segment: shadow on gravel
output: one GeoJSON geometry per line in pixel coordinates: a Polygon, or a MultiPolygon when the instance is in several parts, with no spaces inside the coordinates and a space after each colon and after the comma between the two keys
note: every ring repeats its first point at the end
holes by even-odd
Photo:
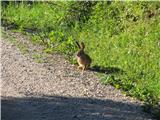
{"type": "Polygon", "coordinates": [[[117,73],[121,73],[121,74],[125,72],[121,69],[116,67],[105,67],[97,66],[98,65],[94,66],[91,68],[89,69],[92,71],[102,73],[108,74],[117,73]]]}
{"type": "Polygon", "coordinates": [[[74,98],[70,97],[50,96],[45,96],[41,97],[28,97],[24,98],[2,97],[1,101],[2,103],[2,111],[1,116],[2,114],[2,120],[136,120],[141,120],[143,119],[141,113],[137,113],[137,107],[140,108],[136,105],[132,104],[127,104],[110,100],[103,100],[88,98],[74,98]]]}

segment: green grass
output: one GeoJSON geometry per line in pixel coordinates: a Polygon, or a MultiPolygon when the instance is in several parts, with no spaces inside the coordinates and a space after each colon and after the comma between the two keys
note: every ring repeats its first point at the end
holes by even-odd
{"type": "Polygon", "coordinates": [[[62,2],[39,2],[32,5],[20,4],[15,6],[10,4],[6,9],[2,9],[2,18],[6,18],[8,22],[15,22],[20,30],[27,28],[34,30],[38,33],[31,39],[36,43],[42,42],[47,45],[45,52],[50,52],[55,51],[63,53],[69,57],[71,62],[75,64],[74,54],[78,49],[75,44],[75,40],[84,41],[86,46],[86,52],[90,55],[93,60],[92,67],[97,66],[101,69],[108,68],[115,68],[125,72],[110,72],[110,74],[105,74],[99,75],[103,84],[110,84],[114,86],[118,89],[122,89],[126,94],[137,98],[154,107],[156,106],[160,98],[160,50],[160,2],[101,2],[103,1],[95,2],[62,2]],[[154,14],[150,18],[150,12],[154,14]]]}
{"type": "Polygon", "coordinates": [[[36,53],[32,53],[32,58],[38,63],[43,63],[43,61],[41,57],[41,54],[39,54],[35,52],[36,53]]]}
{"type": "Polygon", "coordinates": [[[21,52],[21,53],[26,54],[29,52],[28,49],[28,47],[24,44],[20,42],[19,42],[14,38],[6,34],[5,33],[1,28],[2,33],[2,37],[7,39],[4,40],[7,40],[16,46],[21,52]]]}
{"type": "MultiPolygon", "coordinates": [[[[22,54],[26,54],[29,53],[29,49],[27,45],[17,40],[17,38],[13,38],[15,37],[9,35],[5,33],[3,29],[1,29],[2,33],[2,38],[6,38],[4,39],[10,42],[18,48],[22,54]]],[[[32,52],[31,56],[34,60],[35,62],[39,63],[43,63],[42,55],[45,56],[46,56],[48,55],[44,53],[42,54],[41,54],[36,51],[35,51],[33,52],[32,52]]],[[[32,42],[33,43],[36,41],[32,42]]]]}

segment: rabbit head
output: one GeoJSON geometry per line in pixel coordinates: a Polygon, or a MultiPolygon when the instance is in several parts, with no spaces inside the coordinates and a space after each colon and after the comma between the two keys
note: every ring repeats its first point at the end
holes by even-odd
{"type": "Polygon", "coordinates": [[[78,58],[79,57],[84,54],[84,50],[85,46],[83,42],[82,42],[79,44],[76,40],[76,43],[79,49],[80,49],[77,53],[78,58]]]}

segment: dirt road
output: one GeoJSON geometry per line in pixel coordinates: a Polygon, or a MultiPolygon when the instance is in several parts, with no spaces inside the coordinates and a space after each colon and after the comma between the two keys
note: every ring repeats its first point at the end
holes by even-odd
{"type": "Polygon", "coordinates": [[[6,39],[12,39],[2,36],[1,45],[1,60],[2,68],[1,81],[2,85],[1,91],[2,113],[2,120],[151,120],[150,116],[142,111],[141,104],[139,101],[133,99],[122,94],[120,90],[116,90],[114,87],[110,86],[101,85],[99,79],[96,75],[96,72],[89,71],[85,71],[83,75],[77,70],[75,66],[71,65],[68,61],[66,61],[62,55],[55,54],[46,56],[41,53],[41,48],[35,45],[32,45],[26,37],[17,33],[8,34],[11,36],[17,41],[16,43],[20,42],[27,46],[27,53],[23,54],[21,50],[14,44],[6,39]],[[34,59],[33,54],[42,55],[42,59],[43,61],[39,63],[34,59]]]}

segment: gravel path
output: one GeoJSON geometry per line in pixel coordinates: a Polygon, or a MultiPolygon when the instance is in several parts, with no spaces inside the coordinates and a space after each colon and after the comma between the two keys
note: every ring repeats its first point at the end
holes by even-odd
{"type": "Polygon", "coordinates": [[[11,39],[2,36],[1,45],[1,56],[2,72],[1,76],[2,80],[1,92],[2,112],[2,120],[151,120],[150,116],[142,111],[141,104],[138,100],[135,100],[122,94],[121,90],[118,90],[111,86],[105,86],[100,84],[99,79],[96,75],[97,72],[85,71],[83,75],[77,70],[75,66],[71,65],[68,61],[66,61],[62,55],[55,54],[51,55],[46,55],[42,54],[43,47],[31,44],[27,37],[18,33],[7,33],[18,42],[20,42],[26,45],[29,52],[23,55],[18,47],[7,39],[11,39]],[[33,54],[41,55],[43,62],[38,64],[33,57],[33,54]]]}

